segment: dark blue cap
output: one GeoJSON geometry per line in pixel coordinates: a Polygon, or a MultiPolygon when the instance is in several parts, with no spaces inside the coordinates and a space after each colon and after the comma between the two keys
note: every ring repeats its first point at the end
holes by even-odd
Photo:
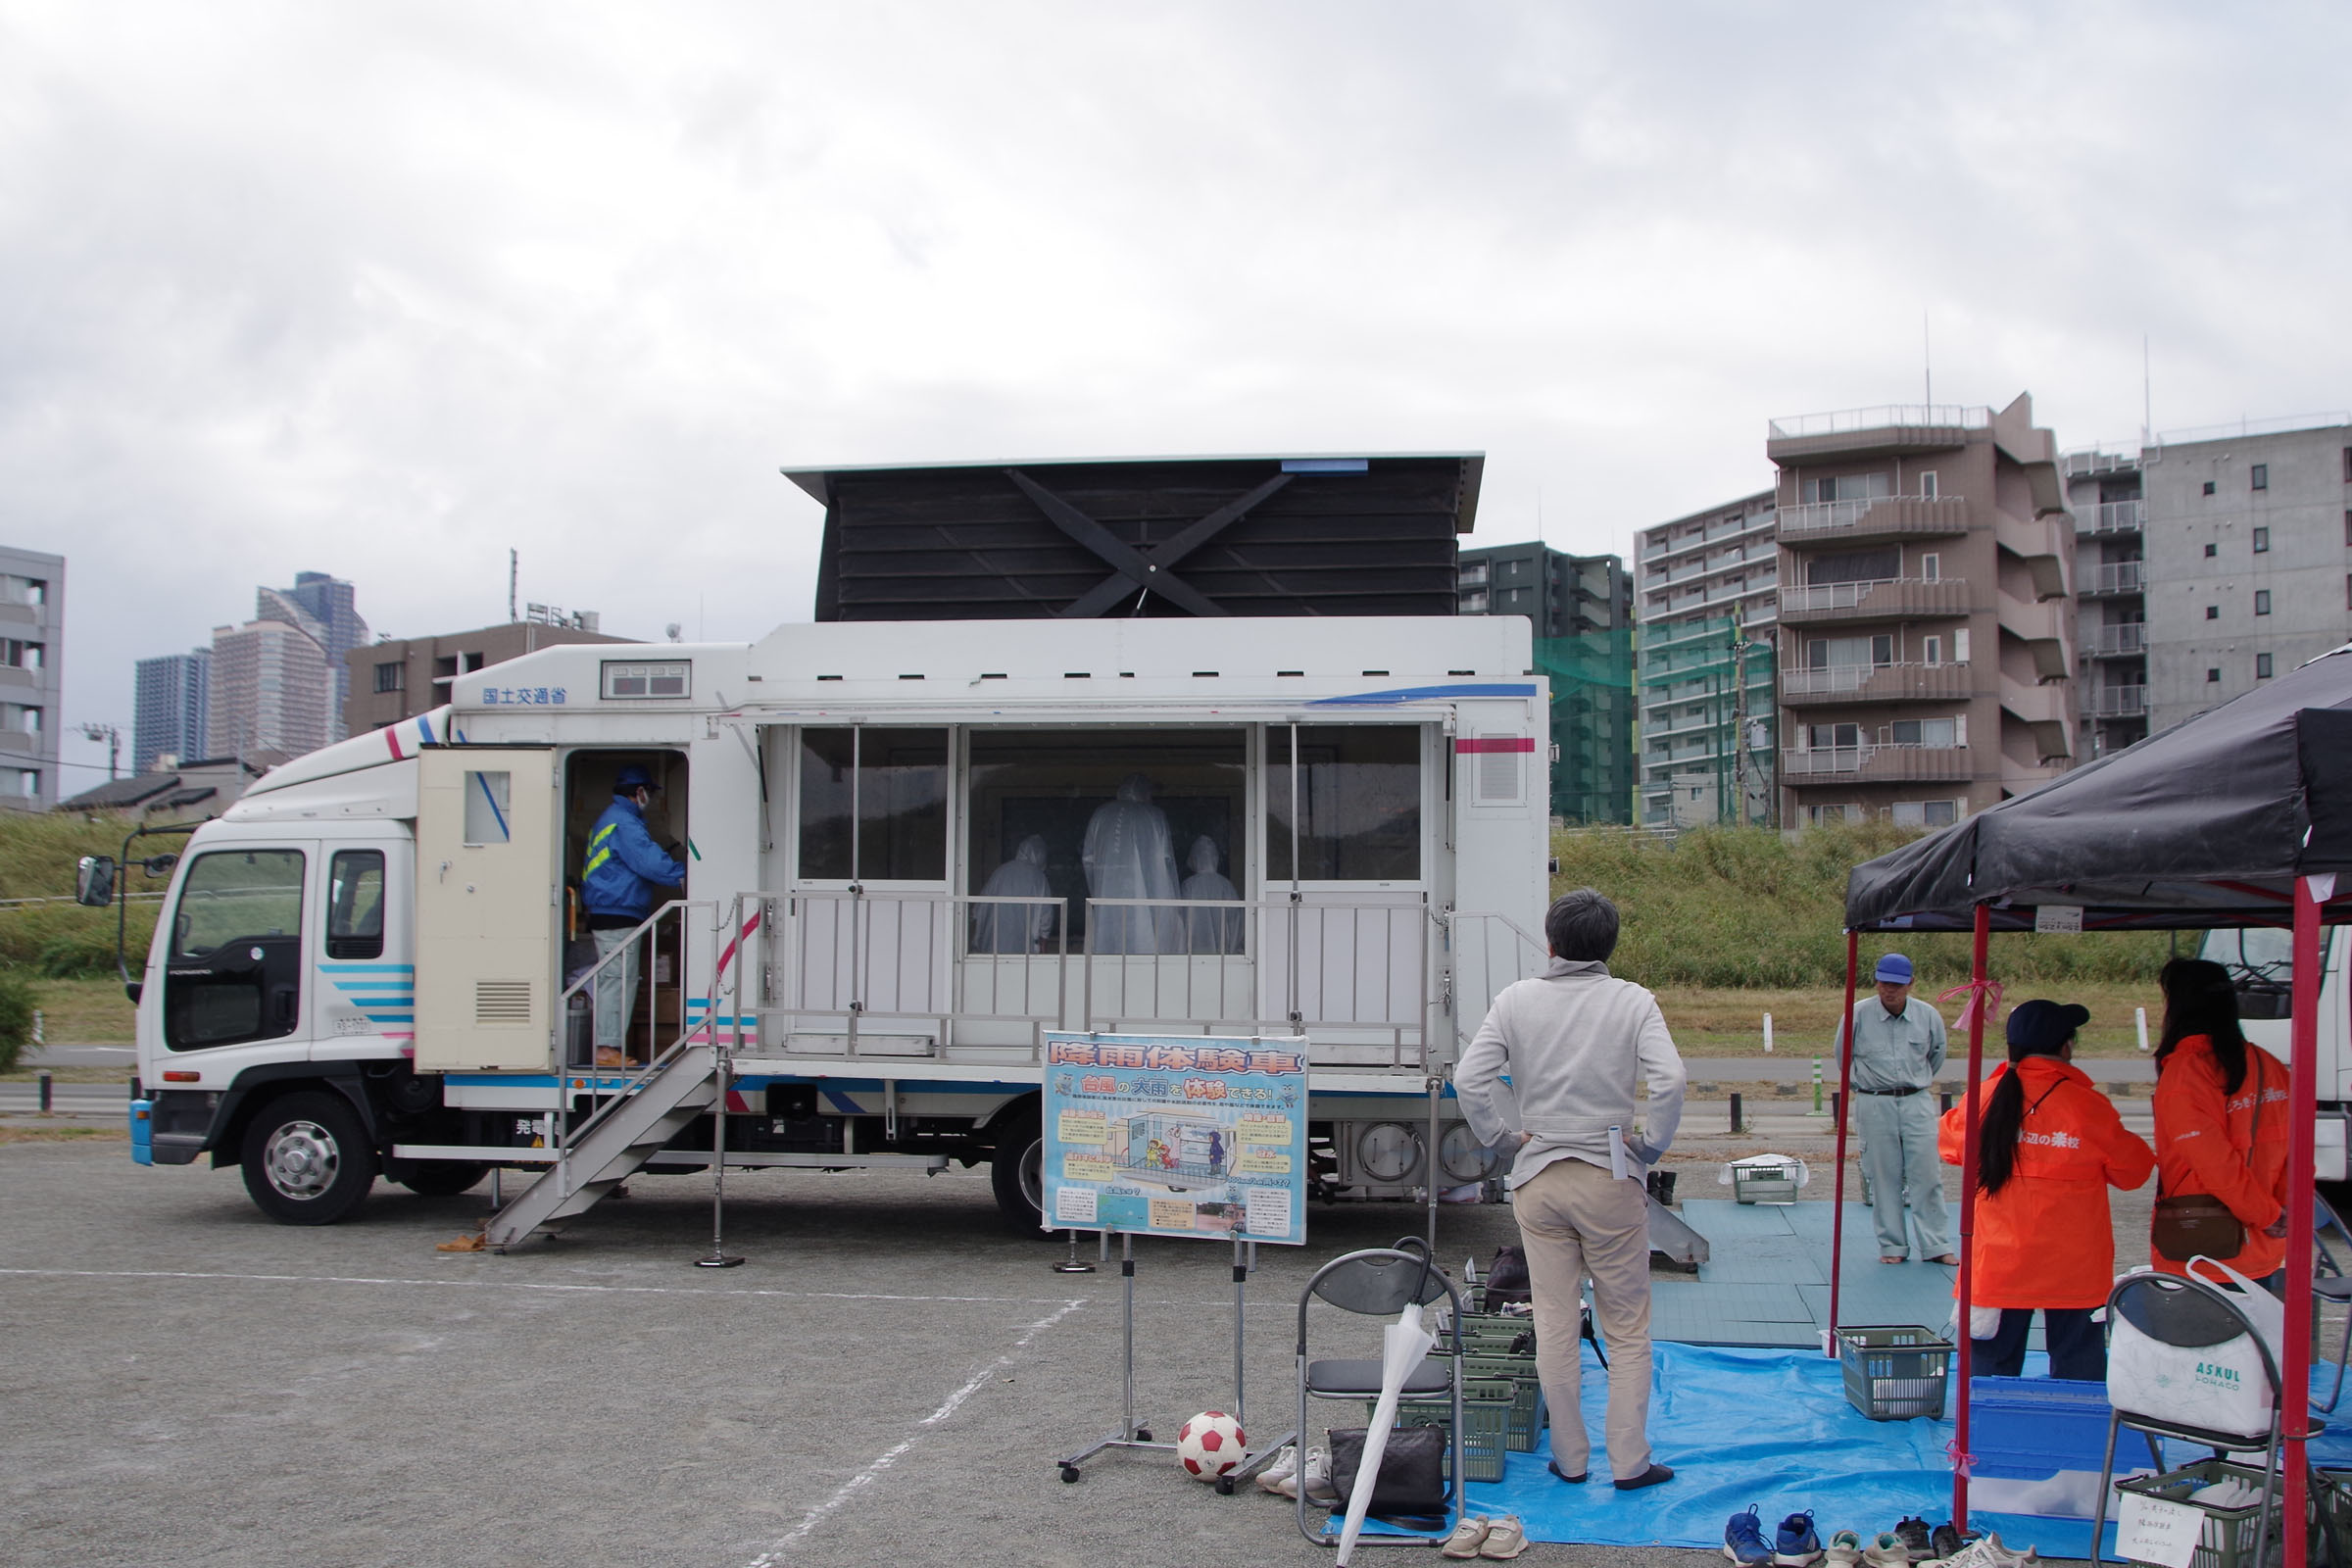
{"type": "Polygon", "coordinates": [[[2054,1053],[2076,1034],[2090,1016],[2087,1009],[2080,1005],[2037,999],[2021,1004],[2012,1010],[2005,1026],[2008,1044],[2037,1054],[2054,1053]]]}
{"type": "Polygon", "coordinates": [[[639,764],[626,764],[617,772],[612,790],[616,794],[628,794],[642,788],[660,789],[649,769],[639,764]]]}

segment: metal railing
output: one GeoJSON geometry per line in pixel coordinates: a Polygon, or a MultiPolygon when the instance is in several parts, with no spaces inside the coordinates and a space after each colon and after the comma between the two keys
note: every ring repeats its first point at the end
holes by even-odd
{"type": "Polygon", "coordinates": [[[1934,612],[1956,607],[1965,599],[1966,583],[1958,578],[1944,577],[1936,579],[1895,578],[1780,588],[1779,595],[1782,615],[1878,608],[1869,602],[1883,596],[1887,613],[1934,612]]]}
{"type": "Polygon", "coordinates": [[[1910,743],[1873,742],[1844,747],[1783,750],[1782,772],[1785,779],[1881,772],[1895,780],[1942,776],[1955,768],[1966,769],[1968,749],[1962,746],[1910,743]]]}
{"type": "Polygon", "coordinates": [[[701,908],[716,922],[716,901],[672,900],[658,906],[619,943],[563,988],[556,1000],[554,1024],[561,1045],[556,1058],[567,1068],[639,1066],[662,1054],[655,1049],[660,1036],[660,996],[662,990],[675,990],[679,1003],[677,1023],[681,1037],[694,1029],[686,987],[687,910],[701,908]],[[616,983],[624,981],[626,965],[634,956],[640,956],[640,992],[649,993],[649,1004],[642,1051],[633,1050],[634,1015],[622,1017],[616,1060],[599,1062],[596,1055],[594,992],[600,977],[609,975],[616,983]],[[671,953],[673,967],[667,980],[661,979],[661,924],[667,919],[673,922],[675,943],[671,953]],[[570,1039],[574,999],[585,1002],[588,1024],[588,1041],[577,1044],[570,1039]]]}
{"type": "Polygon", "coordinates": [[[2139,562],[2106,564],[2097,565],[2078,591],[2086,594],[2104,594],[2125,595],[2142,593],[2145,586],[2145,564],[2139,562]]]}
{"type": "Polygon", "coordinates": [[[2109,624],[2098,628],[2093,650],[2095,657],[2122,657],[2144,653],[2147,648],[2146,628],[2144,623],[2109,624]]]}
{"type": "MultiPolygon", "coordinates": [[[[706,910],[716,928],[717,902],[675,900],[661,905],[618,945],[567,986],[558,998],[555,1028],[567,1034],[572,997],[589,995],[593,1029],[593,987],[598,976],[623,962],[636,945],[651,936],[664,919],[675,916],[678,938],[673,983],[680,992],[681,1004],[676,1033],[666,1047],[654,1051],[652,1041],[659,1039],[659,1005],[650,1006],[647,1056],[638,1059],[629,1054],[625,1019],[620,1063],[603,1064],[622,1068],[629,1075],[616,1086],[595,1073],[592,1032],[588,1062],[573,1061],[567,1040],[557,1059],[573,1068],[589,1068],[598,1100],[576,1119],[569,1097],[546,1120],[545,1137],[555,1168],[552,1176],[566,1194],[578,1185],[570,1166],[571,1151],[665,1070],[691,1046],[704,1042],[710,1029],[709,1013],[695,1018],[685,994],[688,910],[706,910]]],[[[714,1004],[719,994],[722,965],[727,958],[714,945],[708,993],[714,1004]]],[[[649,960],[642,972],[649,980],[656,966],[649,960]]]]}
{"type": "Polygon", "coordinates": [[[2147,711],[2146,685],[2099,687],[2092,695],[2090,709],[2093,717],[2112,718],[2144,716],[2147,711]]]}
{"type": "Polygon", "coordinates": [[[2144,524],[2144,502],[2136,500],[2101,503],[2077,513],[2077,533],[2099,535],[2141,531],[2144,524]]]}
{"type": "Polygon", "coordinates": [[[1872,512],[1885,508],[1896,514],[1886,521],[1897,529],[1925,530],[1965,526],[1968,504],[1964,496],[1887,495],[1876,497],[1803,504],[1780,509],[1779,535],[1849,531],[1857,530],[1872,512]]]}
{"type": "Polygon", "coordinates": [[[1989,428],[1992,412],[1985,406],[1933,405],[1886,405],[1858,409],[1772,418],[1768,427],[1770,440],[1851,433],[1884,428],[1989,428]]]}
{"type": "Polygon", "coordinates": [[[853,889],[747,895],[770,911],[766,945],[775,972],[755,1001],[789,1032],[797,1024],[841,1037],[843,1055],[859,1055],[861,1037],[903,1036],[915,1021],[931,1031],[930,1054],[1010,1042],[986,1038],[1015,1025],[1039,1060],[1046,1031],[1179,1025],[1190,1031],[1348,1035],[1316,1057],[1383,1055],[1365,1066],[1427,1067],[1434,940],[1424,903],[1351,904],[1298,901],[1084,899],[1084,951],[1070,950],[1064,900],[853,889]],[[1055,910],[1052,933],[1035,935],[1023,917],[1024,949],[1003,951],[1003,918],[1009,910],[1055,910]],[[993,907],[1000,922],[986,933],[974,916],[993,907]]]}
{"type": "Polygon", "coordinates": [[[1446,942],[1451,987],[1443,1001],[1454,1019],[1457,1041],[1467,1044],[1501,989],[1521,979],[1542,974],[1548,964],[1549,947],[1506,916],[1486,911],[1452,911],[1441,915],[1439,923],[1446,942]]]}

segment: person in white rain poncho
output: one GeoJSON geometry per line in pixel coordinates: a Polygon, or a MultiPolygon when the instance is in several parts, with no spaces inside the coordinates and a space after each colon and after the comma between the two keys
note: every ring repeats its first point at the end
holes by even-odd
{"type": "MultiPolygon", "coordinates": [[[[1209,908],[1185,911],[1188,924],[1189,951],[1194,954],[1240,954],[1244,947],[1245,911],[1238,908],[1209,908]]],[[[1187,900],[1232,901],[1240,897],[1231,881],[1220,873],[1217,846],[1204,834],[1196,838],[1187,860],[1192,872],[1182,883],[1181,897],[1187,900]]]]}
{"type": "MultiPolygon", "coordinates": [[[[971,912],[970,951],[976,954],[1015,954],[1036,952],[1054,930],[1055,906],[1047,905],[993,905],[976,902],[971,912]]],[[[1042,836],[1030,835],[1020,843],[1014,858],[1000,865],[983,885],[981,898],[1052,896],[1047,870],[1048,847],[1042,836]]]]}
{"type": "MultiPolygon", "coordinates": [[[[1174,901],[1179,895],[1170,831],[1163,810],[1151,803],[1152,781],[1139,771],[1122,780],[1115,800],[1098,808],[1089,821],[1082,846],[1082,862],[1090,895],[1095,898],[1174,901]]],[[[1183,953],[1185,932],[1178,911],[1172,907],[1098,906],[1091,913],[1090,949],[1101,954],[1183,953]]]]}

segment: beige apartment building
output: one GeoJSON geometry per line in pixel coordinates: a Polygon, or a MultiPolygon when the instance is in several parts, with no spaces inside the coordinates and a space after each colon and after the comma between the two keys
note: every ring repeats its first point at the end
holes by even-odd
{"type": "Polygon", "coordinates": [[[2073,763],[2076,732],[2076,620],[2071,594],[2076,540],[2050,432],[2034,425],[2030,394],[2005,407],[1886,407],[1773,420],[1766,453],[1778,467],[1780,772],[1785,825],[1883,816],[1906,825],[1938,826],[2042,783],[2073,763]]]}
{"type": "Polygon", "coordinates": [[[455,678],[552,645],[589,643],[626,644],[632,640],[600,633],[592,611],[567,616],[561,620],[537,618],[542,607],[532,606],[534,617],[442,636],[385,640],[352,649],[346,657],[350,672],[344,718],[346,733],[356,735],[388,725],[447,704],[455,678]]]}

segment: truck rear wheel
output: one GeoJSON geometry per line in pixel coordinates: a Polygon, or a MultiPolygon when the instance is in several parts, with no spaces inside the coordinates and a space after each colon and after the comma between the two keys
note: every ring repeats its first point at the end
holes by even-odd
{"type": "Polygon", "coordinates": [[[265,1213],[281,1224],[323,1225],[343,1219],[355,1211],[369,1192],[377,1172],[377,1158],[357,1113],[346,1100],[330,1092],[312,1091],[288,1095],[265,1105],[248,1125],[243,1144],[243,1175],[250,1197],[265,1213]]]}
{"type": "Polygon", "coordinates": [[[1036,1119],[1025,1119],[1009,1127],[998,1141],[992,1159],[992,1186],[998,1206],[1008,1228],[1020,1235],[1039,1236],[1043,1233],[1042,1193],[1043,1150],[1042,1125],[1036,1119]]]}

